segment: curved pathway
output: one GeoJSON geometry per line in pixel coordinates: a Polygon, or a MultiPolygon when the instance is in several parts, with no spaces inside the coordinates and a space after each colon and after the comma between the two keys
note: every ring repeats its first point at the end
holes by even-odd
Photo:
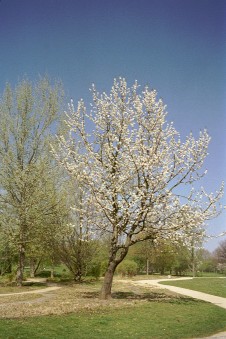
{"type": "MultiPolygon", "coordinates": [[[[147,286],[153,286],[164,289],[167,289],[174,292],[197,299],[212,303],[213,304],[223,308],[226,309],[226,298],[215,296],[201,292],[196,291],[169,285],[163,285],[158,282],[169,281],[171,280],[167,279],[158,279],[156,280],[144,280],[134,281],[133,283],[138,285],[147,286]]],[[[221,332],[214,335],[206,337],[201,338],[204,339],[208,339],[212,338],[225,339],[226,337],[226,332],[221,332]]],[[[177,280],[183,280],[194,279],[192,278],[179,278],[177,279],[172,279],[172,281],[177,280]]],[[[195,339],[199,339],[197,338],[192,338],[195,339]]]]}
{"type": "MultiPolygon", "coordinates": [[[[167,289],[176,293],[191,297],[195,299],[203,300],[204,301],[209,302],[225,309],[226,309],[226,298],[215,296],[201,292],[196,291],[183,288],[174,286],[160,284],[159,282],[168,281],[168,282],[171,280],[167,279],[157,279],[155,280],[144,280],[132,281],[132,283],[136,285],[147,286],[154,286],[163,289],[167,289]]],[[[0,297],[16,295],[32,294],[37,293],[44,293],[56,290],[62,288],[57,286],[51,286],[53,287],[48,287],[46,288],[29,291],[14,293],[0,294],[0,297]]],[[[204,337],[201,339],[213,339],[211,338],[225,339],[226,337],[226,332],[222,332],[208,337],[204,337]]],[[[171,281],[178,280],[183,280],[194,279],[192,278],[175,278],[171,281]]],[[[197,338],[192,338],[195,339],[199,339],[197,338]]]]}
{"type": "MultiPolygon", "coordinates": [[[[155,286],[159,288],[167,289],[176,293],[191,297],[195,299],[203,300],[204,301],[209,302],[225,309],[226,309],[226,298],[221,297],[212,295],[205,293],[179,287],[168,285],[163,285],[158,283],[160,282],[167,281],[169,283],[170,279],[156,279],[158,280],[143,280],[135,281],[134,283],[139,285],[146,286],[148,285],[155,286]]],[[[188,280],[193,278],[178,278],[176,279],[171,279],[171,280],[171,281],[180,280],[188,280]]]]}

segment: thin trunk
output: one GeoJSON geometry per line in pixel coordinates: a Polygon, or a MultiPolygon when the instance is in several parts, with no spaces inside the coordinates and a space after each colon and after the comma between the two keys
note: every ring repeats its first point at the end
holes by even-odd
{"type": "Polygon", "coordinates": [[[77,281],[81,282],[82,278],[83,269],[83,265],[82,248],[83,244],[81,238],[82,240],[82,227],[80,227],[80,232],[78,242],[77,260],[77,278],[76,276],[77,281]]]}
{"type": "Polygon", "coordinates": [[[40,259],[39,258],[38,263],[36,263],[34,272],[34,276],[36,274],[39,268],[42,261],[42,259],[40,259]]]}
{"type": "Polygon", "coordinates": [[[195,277],[196,275],[195,259],[195,251],[193,243],[192,244],[191,258],[192,264],[192,276],[195,277]]]}
{"type": "Polygon", "coordinates": [[[146,275],[149,275],[149,259],[147,259],[146,262],[146,275]]]}
{"type": "Polygon", "coordinates": [[[55,278],[54,277],[54,260],[51,260],[51,279],[55,278]]]}
{"type": "Polygon", "coordinates": [[[35,276],[35,261],[32,257],[32,259],[30,259],[30,278],[34,278],[35,276]]]}
{"type": "Polygon", "coordinates": [[[25,248],[22,242],[19,247],[19,256],[17,272],[16,280],[17,286],[22,286],[23,278],[24,269],[25,259],[25,248]]]}

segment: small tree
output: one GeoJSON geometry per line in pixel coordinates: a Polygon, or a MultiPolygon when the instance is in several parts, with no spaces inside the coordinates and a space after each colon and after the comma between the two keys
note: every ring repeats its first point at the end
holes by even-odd
{"type": "Polygon", "coordinates": [[[185,274],[185,273],[189,268],[191,261],[190,248],[183,243],[184,242],[179,242],[175,247],[174,249],[175,253],[175,260],[173,266],[174,271],[176,275],[180,275],[185,274]]]}
{"type": "Polygon", "coordinates": [[[65,217],[63,222],[64,224],[63,229],[54,249],[58,257],[67,267],[73,275],[75,281],[80,281],[86,274],[90,264],[94,257],[97,247],[95,241],[92,240],[90,233],[89,225],[87,221],[90,214],[90,205],[84,206],[83,203],[83,190],[79,186],[79,182],[74,179],[74,181],[68,179],[65,186],[67,190],[67,205],[69,208],[68,213],[65,217]]]}
{"type": "Polygon", "coordinates": [[[217,215],[216,205],[222,194],[222,189],[215,195],[206,193],[203,188],[199,193],[191,186],[205,174],[201,171],[210,139],[205,129],[196,141],[191,133],[183,143],[172,123],[167,124],[165,107],[162,100],[157,100],[157,92],[146,87],[140,94],[137,81],[130,89],[124,79],[114,80],[110,94],[100,94],[92,87],[93,102],[91,111],[87,112],[83,100],[79,101],[77,109],[70,103],[67,115],[67,123],[70,131],[69,138],[59,137],[61,152],[55,152],[57,158],[76,179],[84,190],[83,206],[89,206],[92,211],[92,217],[89,221],[93,231],[109,234],[110,238],[109,258],[100,297],[105,299],[111,296],[111,291],[113,276],[117,266],[126,256],[131,245],[147,239],[170,238],[176,238],[194,228],[201,229],[205,221],[217,215]]]}

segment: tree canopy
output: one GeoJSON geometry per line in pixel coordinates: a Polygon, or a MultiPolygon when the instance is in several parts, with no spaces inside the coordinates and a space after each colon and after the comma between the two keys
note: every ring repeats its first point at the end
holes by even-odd
{"type": "Polygon", "coordinates": [[[105,93],[99,94],[93,85],[92,90],[92,110],[87,110],[83,101],[79,101],[76,110],[72,101],[69,105],[67,114],[68,138],[59,135],[59,150],[54,154],[58,160],[75,179],[83,193],[83,198],[80,209],[82,223],[88,224],[94,234],[101,234],[106,233],[110,235],[109,259],[102,290],[102,298],[110,297],[113,275],[117,266],[125,257],[130,246],[140,241],[150,239],[154,240],[171,238],[175,240],[194,235],[194,228],[197,236],[202,236],[204,223],[218,214],[218,202],[222,195],[222,188],[215,194],[208,194],[203,188],[196,190],[194,184],[207,173],[201,168],[207,155],[210,138],[206,130],[202,131],[197,139],[191,133],[183,142],[172,123],[167,123],[166,119],[167,115],[166,108],[162,100],[157,98],[157,92],[146,87],[141,92],[137,81],[129,88],[124,78],[115,79],[109,95],[105,93]]]}

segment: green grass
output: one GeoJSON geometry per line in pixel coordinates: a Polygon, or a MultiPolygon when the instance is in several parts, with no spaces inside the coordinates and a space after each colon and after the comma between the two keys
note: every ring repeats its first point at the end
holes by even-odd
{"type": "Polygon", "coordinates": [[[103,338],[122,339],[128,338],[139,339],[179,339],[196,337],[209,335],[226,329],[225,318],[226,320],[226,311],[218,307],[199,301],[183,298],[185,299],[177,299],[167,302],[148,302],[136,304],[131,307],[126,307],[118,309],[104,309],[97,311],[83,311],[78,313],[61,316],[51,316],[20,319],[5,319],[0,320],[0,339],[26,339],[30,338],[39,339],[99,339],[103,338]]]}
{"type": "Polygon", "coordinates": [[[225,276],[225,274],[218,273],[212,272],[198,272],[197,275],[199,277],[219,277],[224,278],[225,276]]]}
{"type": "MultiPolygon", "coordinates": [[[[196,272],[196,276],[199,277],[225,277],[225,275],[221,273],[213,272],[196,272]]],[[[193,277],[193,272],[186,272],[185,276],[188,276],[193,277]]]]}
{"type": "Polygon", "coordinates": [[[195,278],[191,280],[177,281],[170,280],[170,281],[165,282],[161,282],[161,284],[168,285],[176,286],[198,291],[226,298],[226,278],[206,278],[202,277],[204,278],[195,278]]]}

